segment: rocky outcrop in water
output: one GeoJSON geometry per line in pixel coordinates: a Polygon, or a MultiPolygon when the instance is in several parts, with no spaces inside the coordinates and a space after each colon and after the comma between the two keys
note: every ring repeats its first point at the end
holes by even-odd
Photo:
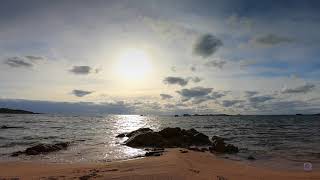
{"type": "Polygon", "coordinates": [[[225,143],[223,138],[217,136],[213,136],[212,139],[212,148],[211,146],[210,151],[213,151],[221,153],[227,153],[231,154],[234,153],[238,153],[239,151],[238,147],[234,146],[235,145],[225,143]]]}
{"type": "Polygon", "coordinates": [[[138,148],[145,147],[168,148],[180,147],[181,148],[187,148],[191,150],[204,152],[210,150],[211,152],[228,153],[236,153],[239,151],[237,147],[233,145],[225,143],[223,138],[216,136],[212,137],[212,142],[206,134],[201,133],[194,129],[187,130],[177,127],[175,128],[166,128],[158,132],[153,131],[149,128],[142,128],[131,132],[118,135],[117,137],[129,137],[129,139],[123,143],[128,146],[138,148]],[[197,146],[206,146],[210,149],[202,147],[198,148],[197,146]]]}
{"type": "Polygon", "coordinates": [[[128,146],[133,147],[161,147],[165,148],[182,147],[186,147],[184,148],[194,145],[211,145],[211,140],[210,142],[209,137],[203,134],[198,132],[194,129],[186,130],[179,128],[166,128],[158,132],[150,131],[150,129],[146,132],[134,133],[136,134],[132,136],[124,143],[128,146]]]}
{"type": "Polygon", "coordinates": [[[67,148],[70,144],[70,142],[60,142],[62,143],[50,144],[39,144],[28,148],[24,151],[20,151],[12,153],[11,156],[18,156],[23,154],[28,155],[33,155],[46,154],[48,153],[62,150],[67,149],[67,148]]]}
{"type": "Polygon", "coordinates": [[[149,132],[153,132],[153,130],[149,128],[141,128],[139,129],[131,132],[123,133],[122,133],[116,136],[116,137],[120,138],[125,137],[130,137],[140,134],[149,132]]]}

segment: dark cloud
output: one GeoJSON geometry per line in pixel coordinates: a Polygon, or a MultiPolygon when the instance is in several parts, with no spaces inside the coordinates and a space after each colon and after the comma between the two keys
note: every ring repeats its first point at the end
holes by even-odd
{"type": "Polygon", "coordinates": [[[223,67],[227,62],[224,60],[211,60],[213,61],[209,61],[205,63],[205,66],[210,67],[216,67],[222,69],[223,67]]]}
{"type": "Polygon", "coordinates": [[[39,56],[27,55],[29,56],[25,56],[17,57],[19,56],[14,57],[10,57],[6,59],[5,58],[4,64],[5,64],[11,67],[20,68],[24,68],[22,67],[28,68],[32,67],[38,62],[36,61],[44,60],[44,58],[40,56],[39,56]]]}
{"type": "Polygon", "coordinates": [[[260,103],[274,99],[276,99],[274,97],[266,95],[267,96],[259,96],[249,97],[248,99],[250,103],[260,103]]]}
{"type": "Polygon", "coordinates": [[[287,94],[294,93],[307,93],[312,91],[315,87],[315,85],[313,84],[308,83],[306,84],[305,85],[294,88],[286,88],[281,91],[281,92],[285,94],[286,92],[287,94]]]}
{"type": "Polygon", "coordinates": [[[87,91],[75,89],[75,90],[72,91],[72,94],[78,97],[83,97],[92,93],[94,92],[92,91],[87,91]]]}
{"type": "Polygon", "coordinates": [[[199,77],[195,76],[196,77],[191,77],[191,80],[195,83],[201,82],[203,80],[199,77]]]}
{"type": "Polygon", "coordinates": [[[212,92],[210,97],[212,98],[210,99],[218,99],[222,97],[226,96],[226,94],[221,92],[213,91],[215,92],[212,92]]]}
{"type": "Polygon", "coordinates": [[[256,91],[245,91],[245,96],[247,97],[251,97],[258,94],[260,93],[256,91]]]}
{"type": "Polygon", "coordinates": [[[39,56],[27,55],[29,56],[25,56],[25,58],[30,59],[28,60],[35,61],[44,60],[46,58],[39,56]]]}
{"type": "Polygon", "coordinates": [[[222,106],[225,107],[230,107],[240,103],[246,102],[243,100],[223,100],[222,102],[222,106]]]}
{"type": "Polygon", "coordinates": [[[168,94],[160,94],[162,100],[169,99],[173,98],[174,97],[168,94]]]}
{"type": "Polygon", "coordinates": [[[30,62],[29,62],[22,58],[18,57],[11,57],[7,59],[3,62],[7,65],[11,67],[31,67],[34,65],[30,62]]]}
{"type": "Polygon", "coordinates": [[[86,75],[90,73],[91,73],[92,69],[90,66],[73,66],[73,68],[69,70],[71,72],[78,75],[86,75]]]}
{"type": "Polygon", "coordinates": [[[194,53],[205,58],[209,57],[217,51],[219,47],[223,45],[222,41],[216,37],[210,34],[206,34],[199,37],[199,38],[196,42],[193,49],[194,53]]]}
{"type": "Polygon", "coordinates": [[[261,36],[254,39],[255,42],[260,44],[269,45],[276,45],[282,43],[289,43],[293,42],[293,39],[286,37],[279,36],[274,34],[266,34],[268,35],[261,36]]]}
{"type": "Polygon", "coordinates": [[[193,73],[194,72],[196,71],[196,67],[194,65],[190,67],[190,69],[193,73]]]}
{"type": "Polygon", "coordinates": [[[176,92],[182,96],[182,97],[187,98],[192,98],[203,97],[208,95],[212,92],[213,88],[206,88],[202,87],[198,86],[200,87],[195,87],[188,89],[182,89],[179,91],[176,92]]]}
{"type": "Polygon", "coordinates": [[[178,85],[183,86],[187,85],[189,80],[187,79],[186,79],[179,77],[174,77],[171,76],[167,77],[162,81],[166,84],[172,85],[174,84],[178,85]]]}

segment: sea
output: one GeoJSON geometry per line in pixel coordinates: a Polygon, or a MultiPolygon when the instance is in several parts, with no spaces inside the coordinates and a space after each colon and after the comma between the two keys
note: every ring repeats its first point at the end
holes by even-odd
{"type": "Polygon", "coordinates": [[[126,138],[116,138],[117,135],[124,132],[129,132],[145,126],[157,131],[167,127],[178,127],[186,129],[194,128],[199,131],[211,137],[215,135],[225,138],[227,142],[235,145],[240,148],[240,153],[233,155],[217,155],[218,157],[260,166],[268,166],[272,168],[298,169],[302,169],[304,162],[311,162],[314,168],[320,168],[320,116],[273,115],[271,116],[256,115],[222,116],[197,116],[183,117],[142,115],[71,115],[49,114],[22,114],[18,115],[8,114],[0,114],[0,126],[17,127],[17,128],[0,129],[0,162],[21,161],[41,161],[53,163],[77,163],[81,162],[86,163],[105,162],[123,160],[127,160],[138,157],[144,154],[146,150],[132,148],[122,145],[126,138]],[[10,153],[23,150],[34,145],[41,143],[57,143],[60,142],[72,142],[68,149],[43,155],[10,157],[10,153]],[[247,160],[248,156],[252,156],[257,160],[247,160]]]}

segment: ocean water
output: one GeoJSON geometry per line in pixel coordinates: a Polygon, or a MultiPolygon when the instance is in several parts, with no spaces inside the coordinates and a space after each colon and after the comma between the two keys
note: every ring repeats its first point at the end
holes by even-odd
{"type": "Polygon", "coordinates": [[[303,162],[311,162],[317,167],[320,163],[320,116],[233,116],[191,117],[153,116],[124,115],[73,116],[44,114],[34,115],[10,115],[0,114],[0,125],[20,127],[12,129],[0,129],[0,161],[37,161],[60,162],[99,162],[128,159],[144,154],[144,150],[131,148],[123,145],[122,144],[125,139],[121,139],[114,137],[120,133],[131,131],[143,127],[149,127],[155,130],[160,130],[166,127],[179,127],[187,129],[194,128],[210,137],[217,135],[226,138],[228,143],[232,143],[240,148],[239,154],[221,157],[248,162],[246,159],[249,155],[253,155],[257,160],[253,162],[267,165],[293,167],[300,167],[303,162]],[[12,152],[18,151],[39,143],[48,143],[65,142],[67,141],[72,142],[71,146],[66,150],[39,156],[29,156],[9,157],[12,152]]]}

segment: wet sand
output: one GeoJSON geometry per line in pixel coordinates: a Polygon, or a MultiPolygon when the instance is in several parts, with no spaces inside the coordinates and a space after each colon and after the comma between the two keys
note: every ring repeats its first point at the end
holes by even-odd
{"type": "Polygon", "coordinates": [[[198,180],[300,180],[304,179],[309,180],[320,180],[320,172],[318,168],[311,172],[282,170],[278,170],[260,167],[255,167],[248,165],[243,162],[238,162],[226,159],[217,158],[214,154],[209,153],[188,151],[187,153],[182,153],[177,149],[171,149],[163,155],[158,157],[150,157],[124,161],[90,164],[83,164],[79,163],[69,164],[40,163],[34,162],[18,162],[0,163],[0,179],[10,179],[14,178],[25,179],[83,179],[102,179],[125,180],[198,180]]]}

